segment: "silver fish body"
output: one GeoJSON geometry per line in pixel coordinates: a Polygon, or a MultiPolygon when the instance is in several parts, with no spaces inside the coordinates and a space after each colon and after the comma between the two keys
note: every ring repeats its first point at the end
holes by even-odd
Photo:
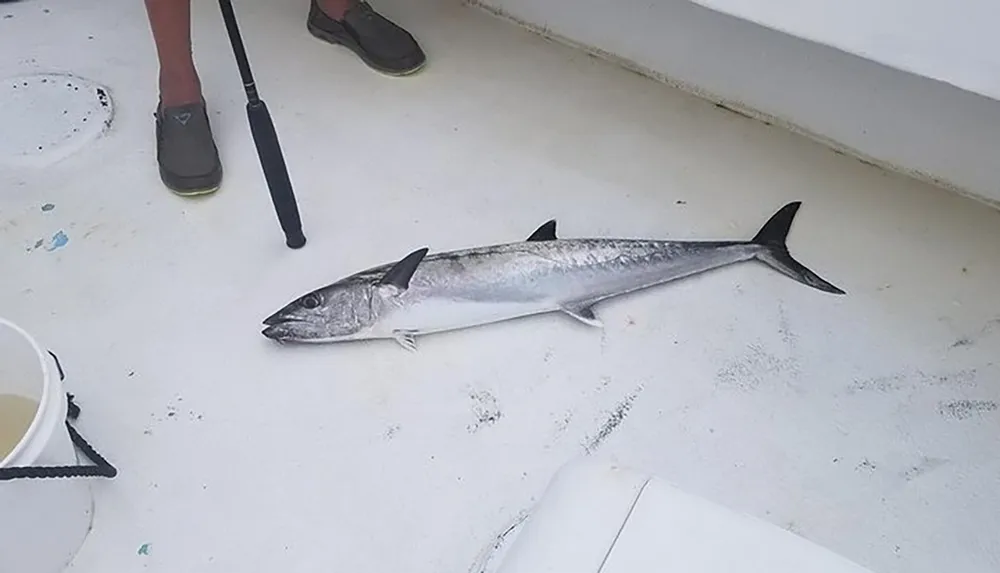
{"type": "Polygon", "coordinates": [[[526,241],[430,254],[423,248],[401,260],[362,271],[300,297],[266,319],[263,335],[280,342],[328,342],[391,337],[410,350],[415,349],[416,335],[466,328],[543,313],[562,312],[592,326],[601,326],[592,309],[600,301],[739,262],[758,259],[793,279],[828,293],[844,293],[791,258],[784,241],[799,205],[796,201],[780,209],[751,241],[681,241],[601,238],[557,239],[554,220],[544,224],[526,241]]]}

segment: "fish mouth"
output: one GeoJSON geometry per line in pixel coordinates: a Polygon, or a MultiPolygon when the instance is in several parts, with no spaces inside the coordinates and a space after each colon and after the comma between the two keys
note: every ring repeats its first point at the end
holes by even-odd
{"type": "Polygon", "coordinates": [[[296,319],[284,320],[268,326],[261,330],[261,334],[266,338],[281,344],[287,344],[292,343],[301,344],[327,342],[331,342],[338,339],[331,337],[320,336],[308,330],[302,331],[298,331],[293,328],[296,325],[308,323],[308,321],[296,319]]]}
{"type": "Polygon", "coordinates": [[[272,340],[281,342],[285,339],[280,334],[276,326],[272,325],[262,329],[261,334],[265,337],[272,340]]]}
{"type": "Polygon", "coordinates": [[[283,311],[279,311],[264,319],[262,323],[269,326],[273,326],[278,325],[284,323],[298,321],[295,318],[285,315],[283,311]]]}
{"type": "Polygon", "coordinates": [[[267,338],[280,342],[290,341],[296,338],[290,330],[293,325],[308,322],[305,320],[287,315],[280,311],[264,319],[262,323],[267,326],[260,333],[267,338]]]}
{"type": "Polygon", "coordinates": [[[263,336],[274,341],[283,342],[295,340],[296,336],[292,335],[287,327],[290,325],[302,321],[290,320],[282,321],[267,326],[260,332],[263,336]]]}

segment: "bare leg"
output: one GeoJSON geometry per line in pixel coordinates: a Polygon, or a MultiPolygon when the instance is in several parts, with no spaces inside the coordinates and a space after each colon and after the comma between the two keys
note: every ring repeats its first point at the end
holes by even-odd
{"type": "Polygon", "coordinates": [[[321,10],[334,20],[342,20],[347,10],[356,3],[354,0],[321,0],[320,3],[321,10]]]}
{"type": "Polygon", "coordinates": [[[164,106],[172,106],[200,101],[201,97],[200,81],[193,61],[191,39],[191,0],[144,0],[159,62],[159,92],[164,106]]]}
{"type": "Polygon", "coordinates": [[[165,185],[177,193],[185,196],[200,195],[213,192],[221,185],[222,167],[201,93],[201,86],[192,55],[191,28],[191,0],[144,0],[159,62],[159,88],[160,102],[156,114],[156,154],[161,178],[165,185]]]}

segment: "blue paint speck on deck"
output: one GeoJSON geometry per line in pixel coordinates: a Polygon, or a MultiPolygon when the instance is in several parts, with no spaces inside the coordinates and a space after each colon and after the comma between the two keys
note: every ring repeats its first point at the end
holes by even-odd
{"type": "Polygon", "coordinates": [[[149,555],[150,543],[143,543],[139,548],[137,552],[138,555],[149,555]]]}
{"type": "Polygon", "coordinates": [[[60,230],[54,235],[53,235],[50,246],[46,247],[46,251],[53,251],[63,247],[69,242],[69,238],[64,231],[60,230]]]}
{"type": "Polygon", "coordinates": [[[56,205],[49,203],[45,203],[41,208],[42,212],[46,212],[54,210],[55,206],[56,205]]]}

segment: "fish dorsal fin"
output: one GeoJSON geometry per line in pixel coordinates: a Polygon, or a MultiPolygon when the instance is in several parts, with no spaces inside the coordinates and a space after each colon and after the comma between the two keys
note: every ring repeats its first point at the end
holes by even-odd
{"type": "Polygon", "coordinates": [[[595,316],[592,304],[586,303],[572,303],[563,306],[561,310],[568,315],[588,325],[600,328],[604,325],[601,320],[595,316]]]}
{"type": "Polygon", "coordinates": [[[417,268],[429,250],[428,248],[422,248],[409,254],[390,268],[380,280],[378,286],[385,286],[400,291],[408,290],[410,281],[417,268]]]}
{"type": "Polygon", "coordinates": [[[531,242],[542,241],[550,241],[557,240],[556,231],[556,222],[554,219],[546,222],[539,227],[528,237],[527,241],[531,242]]]}

